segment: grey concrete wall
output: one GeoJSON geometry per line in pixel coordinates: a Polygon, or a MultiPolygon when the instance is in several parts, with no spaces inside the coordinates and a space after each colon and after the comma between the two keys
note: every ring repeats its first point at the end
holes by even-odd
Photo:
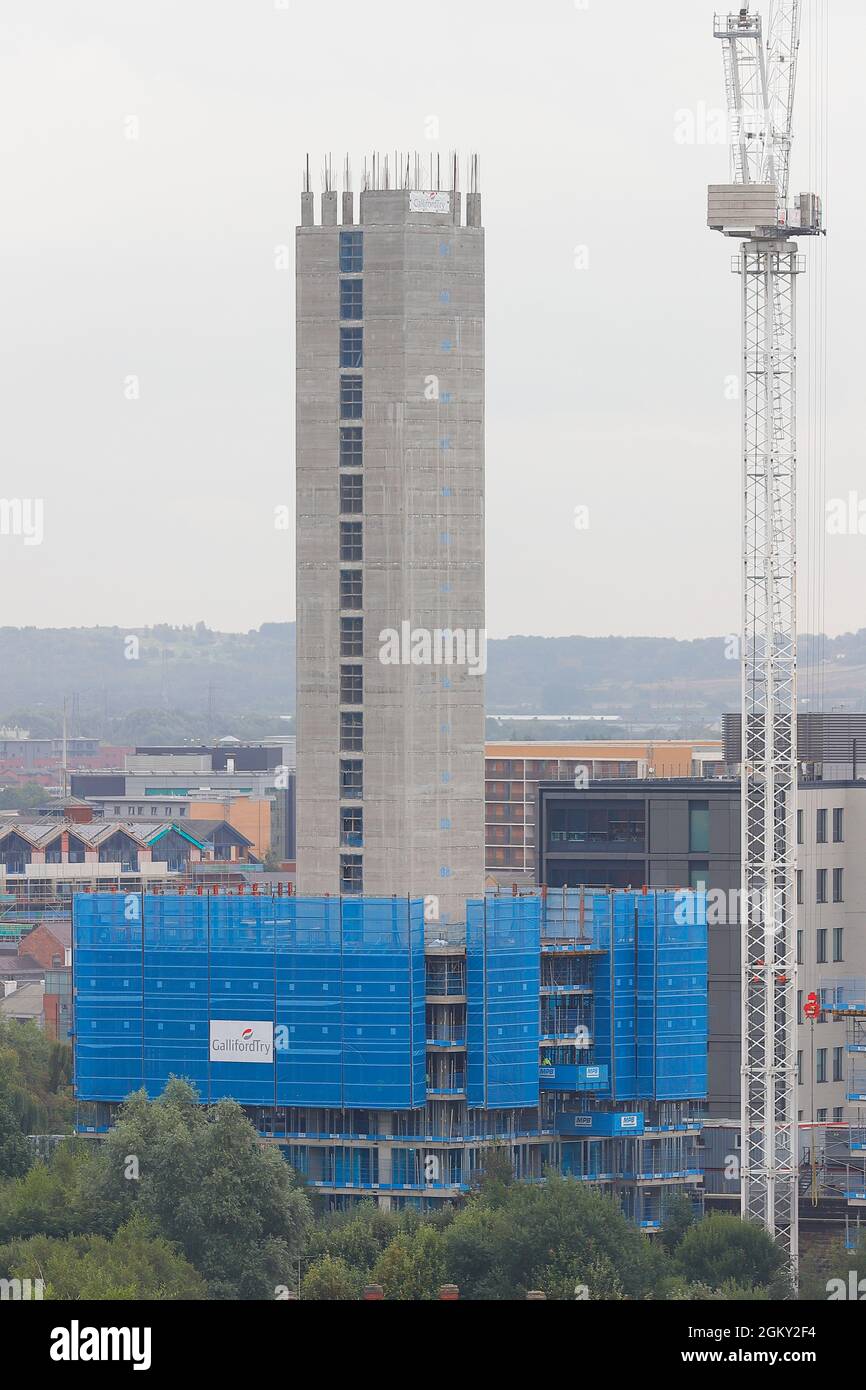
{"type": "Polygon", "coordinates": [[[413,630],[484,629],[484,232],[455,222],[455,205],[449,213],[410,212],[408,191],[362,193],[359,224],[364,236],[364,411],[363,518],[364,560],[356,567],[339,561],[339,226],[302,226],[297,232],[298,885],[303,894],[339,892],[339,768],[340,568],[359,568],[363,576],[364,657],[364,894],[376,896],[397,893],[439,897],[443,920],[462,920],[465,900],[483,891],[484,681],[465,667],[382,663],[380,634],[408,622],[413,630]]]}

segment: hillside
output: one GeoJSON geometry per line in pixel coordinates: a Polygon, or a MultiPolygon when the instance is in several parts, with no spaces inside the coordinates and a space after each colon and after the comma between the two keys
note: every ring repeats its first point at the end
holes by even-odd
{"type": "MultiPolygon", "coordinates": [[[[43,629],[0,628],[0,723],[23,725],[35,735],[59,732],[64,696],[69,710],[70,732],[96,735],[120,743],[218,736],[225,732],[254,737],[286,730],[285,717],[294,714],[294,624],[270,624],[244,634],[219,634],[200,624],[194,627],[43,629]]],[[[698,735],[716,726],[720,714],[738,703],[738,666],[727,658],[724,637],[682,642],[667,638],[516,636],[488,643],[487,712],[499,715],[614,715],[631,725],[698,735]]],[[[821,677],[825,708],[863,709],[866,689],[866,629],[821,642],[804,637],[801,654],[801,695],[812,701],[821,677]],[[811,661],[822,645],[826,657],[820,673],[811,661]]]]}

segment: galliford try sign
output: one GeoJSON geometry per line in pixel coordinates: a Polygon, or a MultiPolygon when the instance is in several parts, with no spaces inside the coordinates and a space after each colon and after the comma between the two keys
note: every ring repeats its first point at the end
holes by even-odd
{"type": "Polygon", "coordinates": [[[271,1064],[274,1058],[274,1026],[272,1021],[263,1021],[210,1020],[210,1062],[271,1064]]]}

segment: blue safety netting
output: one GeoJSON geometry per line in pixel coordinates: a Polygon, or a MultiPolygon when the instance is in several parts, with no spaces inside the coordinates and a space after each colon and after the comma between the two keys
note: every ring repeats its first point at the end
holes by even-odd
{"type": "Polygon", "coordinates": [[[655,1095],[658,1100],[700,1098],[707,1096],[708,978],[707,906],[706,893],[695,893],[688,911],[683,911],[683,894],[661,893],[638,900],[639,916],[655,934],[656,954],[653,971],[655,986],[655,1095]]]}
{"type": "Polygon", "coordinates": [[[118,1100],[143,1085],[156,1096],[173,1074],[191,1079],[204,1101],[231,1097],[244,1104],[399,1109],[423,1105],[425,1097],[425,976],[422,903],[403,899],[359,900],[284,898],[261,895],[87,894],[74,899],[74,959],[77,989],[75,1045],[77,1093],[82,1100],[118,1100]],[[265,1062],[212,1060],[210,1026],[227,1020],[273,1029],[273,1056],[265,1062]]]}
{"type": "MultiPolygon", "coordinates": [[[[593,1061],[610,1066],[610,1098],[627,1101],[704,1098],[707,1087],[707,954],[706,895],[695,893],[684,911],[684,894],[661,891],[645,894],[618,891],[608,897],[612,916],[609,953],[598,958],[594,975],[595,1024],[593,1061]]],[[[603,904],[597,901],[593,910],[601,918],[603,904]]]]}
{"type": "Polygon", "coordinates": [[[96,895],[75,896],[73,971],[75,1018],[75,1070],[79,1096],[89,1100],[111,1100],[121,1098],[141,1087],[143,1081],[142,952],[141,895],[96,895]]]}
{"type": "Polygon", "coordinates": [[[539,1084],[541,902],[538,896],[495,897],[489,894],[483,901],[467,903],[467,1090],[469,1106],[491,1108],[535,1106],[538,1102],[539,1084]]]}

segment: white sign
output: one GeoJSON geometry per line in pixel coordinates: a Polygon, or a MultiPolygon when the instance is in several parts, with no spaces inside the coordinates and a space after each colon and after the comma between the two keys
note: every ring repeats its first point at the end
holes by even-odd
{"type": "Polygon", "coordinates": [[[410,212],[449,214],[451,210],[451,192],[438,192],[410,191],[410,212]]]}
{"type": "Polygon", "coordinates": [[[210,1020],[210,1061],[218,1063],[245,1063],[272,1064],[274,1057],[274,1022],[256,1022],[229,1020],[210,1020]]]}

